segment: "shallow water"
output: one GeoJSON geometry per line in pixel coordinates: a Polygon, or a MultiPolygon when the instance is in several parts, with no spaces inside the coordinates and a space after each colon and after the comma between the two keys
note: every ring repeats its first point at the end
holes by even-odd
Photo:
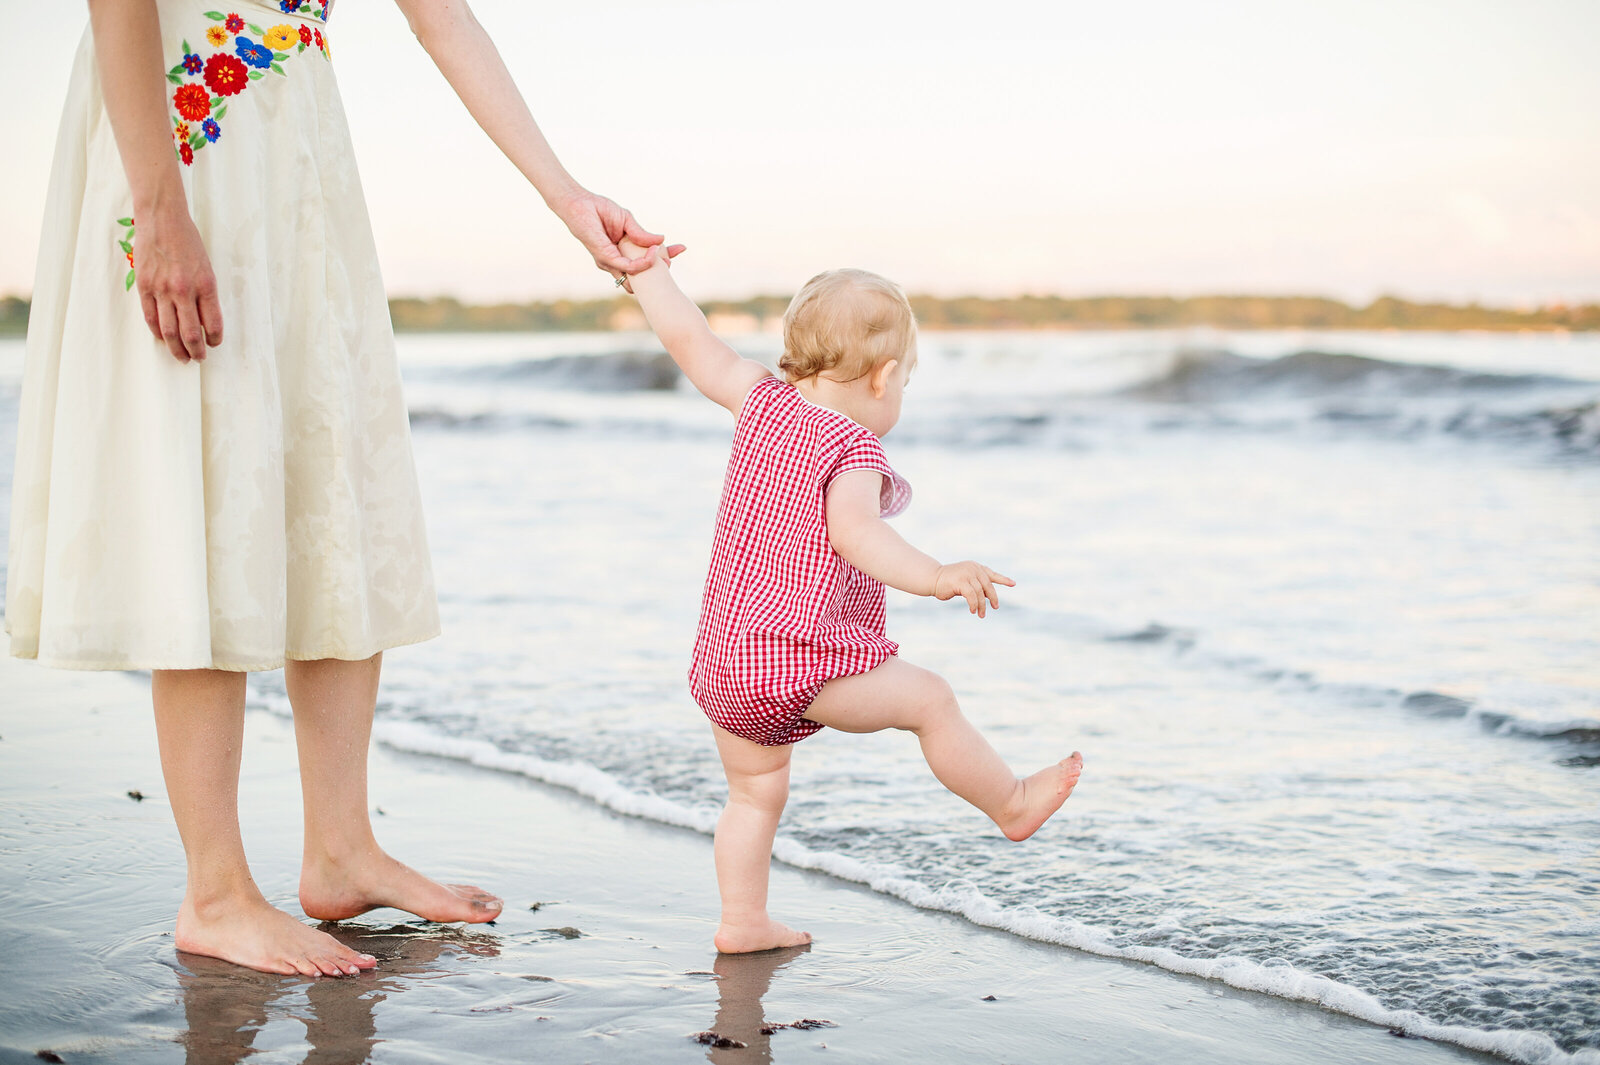
{"type": "MultiPolygon", "coordinates": [[[[888,454],[918,493],[898,528],[939,557],[977,557],[1018,579],[999,612],[980,622],[957,607],[890,593],[890,631],[907,659],[943,672],[1004,755],[1025,769],[1081,748],[1087,765],[1078,795],[1032,842],[1012,846],[931,779],[908,737],[822,734],[799,745],[779,856],[1031,936],[1329,1004],[1364,1017],[1544,1061],[1600,1046],[1600,337],[1160,333],[929,335],[888,454]]],[[[673,383],[647,337],[402,337],[401,347],[447,634],[388,657],[378,736],[393,745],[506,768],[566,784],[621,810],[706,829],[721,799],[721,772],[684,678],[730,427],[724,412],[673,383]]],[[[16,396],[0,349],[0,447],[9,455],[16,396]]],[[[252,690],[259,706],[282,708],[281,680],[265,674],[252,690]]],[[[739,341],[753,355],[771,357],[772,337],[739,341]]]]}

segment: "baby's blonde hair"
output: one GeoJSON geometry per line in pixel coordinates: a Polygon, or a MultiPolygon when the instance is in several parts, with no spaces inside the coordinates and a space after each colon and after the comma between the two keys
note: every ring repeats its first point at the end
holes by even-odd
{"type": "Polygon", "coordinates": [[[907,359],[917,334],[915,316],[906,295],[897,284],[865,270],[847,268],[828,271],[811,278],[793,298],[784,315],[784,351],[777,365],[791,383],[823,373],[844,382],[860,379],[891,359],[907,359]]]}

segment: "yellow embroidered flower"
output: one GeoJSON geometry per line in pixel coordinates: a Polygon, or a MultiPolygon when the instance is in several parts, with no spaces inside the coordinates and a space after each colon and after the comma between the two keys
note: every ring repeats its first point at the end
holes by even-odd
{"type": "Polygon", "coordinates": [[[268,30],[263,39],[263,43],[269,48],[279,51],[289,48],[298,43],[298,34],[296,29],[288,25],[277,25],[268,30]]]}
{"type": "Polygon", "coordinates": [[[191,134],[191,127],[186,123],[176,123],[174,134],[177,141],[187,141],[191,134]]]}
{"type": "Polygon", "coordinates": [[[226,30],[219,26],[212,26],[206,30],[207,41],[214,47],[219,47],[227,43],[229,36],[226,30]]]}

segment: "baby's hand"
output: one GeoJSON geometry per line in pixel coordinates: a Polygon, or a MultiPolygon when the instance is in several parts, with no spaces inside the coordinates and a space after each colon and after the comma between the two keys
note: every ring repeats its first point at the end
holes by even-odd
{"type": "Polygon", "coordinates": [[[1013,580],[977,562],[971,560],[939,566],[935,579],[934,597],[942,601],[958,597],[964,598],[969,606],[969,612],[985,618],[988,606],[999,607],[999,601],[995,585],[1016,586],[1013,580]]]}
{"type": "MultiPolygon", "coordinates": [[[[626,238],[618,241],[618,246],[622,253],[632,259],[646,258],[648,264],[641,273],[651,269],[659,263],[670,265],[671,255],[682,249],[682,245],[676,245],[669,249],[664,246],[643,247],[626,238]]],[[[617,278],[619,286],[631,294],[634,293],[629,275],[623,275],[617,278]]]]}

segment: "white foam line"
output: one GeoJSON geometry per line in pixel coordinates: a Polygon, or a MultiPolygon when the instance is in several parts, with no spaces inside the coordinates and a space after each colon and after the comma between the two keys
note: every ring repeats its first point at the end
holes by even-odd
{"type": "MultiPolygon", "coordinates": [[[[1285,999],[1310,1002],[1373,1024],[1404,1030],[1409,1034],[1501,1056],[1524,1065],[1600,1065],[1600,1052],[1589,1048],[1567,1053],[1545,1034],[1505,1029],[1480,1029],[1437,1023],[1414,1011],[1390,1009],[1369,994],[1328,978],[1300,972],[1287,964],[1269,965],[1238,957],[1189,958],[1163,947],[1115,946],[1106,932],[1074,920],[1044,914],[1031,907],[1004,907],[970,885],[950,885],[936,889],[915,882],[894,866],[867,863],[830,852],[815,851],[791,839],[780,837],[774,845],[774,857],[792,867],[815,871],[860,884],[918,907],[959,915],[974,924],[1102,956],[1147,963],[1175,973],[1216,980],[1233,987],[1285,999]]],[[[606,772],[585,763],[552,761],[529,755],[503,751],[488,742],[440,735],[423,725],[401,722],[378,722],[373,737],[387,747],[406,752],[443,757],[476,766],[519,775],[570,790],[616,812],[712,834],[719,811],[687,807],[654,794],[631,790],[606,772]]]]}

